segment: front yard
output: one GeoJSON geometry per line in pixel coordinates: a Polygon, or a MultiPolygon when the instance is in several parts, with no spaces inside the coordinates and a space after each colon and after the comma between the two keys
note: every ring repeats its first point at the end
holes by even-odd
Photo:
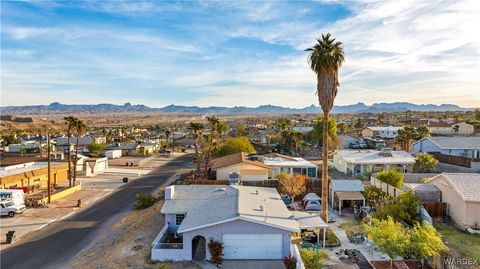
{"type": "Polygon", "coordinates": [[[440,223],[435,225],[438,231],[441,233],[446,244],[450,249],[451,252],[455,253],[457,252],[466,258],[470,258],[480,260],[480,235],[476,234],[469,234],[449,225],[440,223]]]}

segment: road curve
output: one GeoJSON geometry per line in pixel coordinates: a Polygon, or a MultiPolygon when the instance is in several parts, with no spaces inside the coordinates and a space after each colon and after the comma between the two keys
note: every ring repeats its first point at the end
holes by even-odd
{"type": "Polygon", "coordinates": [[[65,219],[51,224],[40,230],[31,233],[18,240],[15,245],[2,251],[0,255],[0,269],[22,269],[65,268],[68,261],[90,244],[99,233],[132,209],[136,194],[140,192],[148,193],[167,183],[168,179],[182,170],[191,166],[192,155],[182,155],[156,168],[152,172],[126,184],[93,205],[65,219]]]}

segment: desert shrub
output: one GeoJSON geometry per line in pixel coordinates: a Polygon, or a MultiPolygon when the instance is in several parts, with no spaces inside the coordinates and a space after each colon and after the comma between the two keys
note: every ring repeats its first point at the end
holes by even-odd
{"type": "Polygon", "coordinates": [[[214,238],[210,238],[208,244],[208,249],[211,256],[211,262],[215,264],[217,267],[222,264],[223,260],[223,255],[224,246],[222,242],[214,240],[214,238]]]}
{"type": "Polygon", "coordinates": [[[136,199],[135,208],[138,209],[142,209],[147,208],[151,206],[155,203],[156,200],[154,196],[150,194],[145,194],[139,193],[136,195],[136,199]]]}
{"type": "Polygon", "coordinates": [[[312,249],[300,249],[300,254],[305,265],[306,269],[321,269],[328,259],[328,255],[325,251],[321,250],[322,251],[316,251],[312,249]]]}
{"type": "Polygon", "coordinates": [[[290,253],[289,255],[283,258],[283,262],[285,266],[286,269],[295,269],[296,267],[296,262],[297,262],[295,257],[293,257],[290,253]]]}
{"type": "Polygon", "coordinates": [[[168,269],[170,268],[168,264],[169,263],[163,262],[162,262],[158,264],[158,269],[168,269]]]}

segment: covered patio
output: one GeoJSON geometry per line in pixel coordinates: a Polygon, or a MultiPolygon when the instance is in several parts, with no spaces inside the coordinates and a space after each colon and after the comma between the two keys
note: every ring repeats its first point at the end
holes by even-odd
{"type": "Polygon", "coordinates": [[[300,229],[311,229],[313,230],[317,229],[318,233],[317,240],[317,244],[319,244],[320,236],[320,231],[323,230],[323,240],[322,245],[324,248],[326,239],[326,233],[328,226],[320,217],[319,215],[313,214],[307,212],[299,211],[292,211],[294,217],[297,222],[300,229]]]}
{"type": "Polygon", "coordinates": [[[332,208],[335,208],[335,202],[338,201],[338,211],[341,216],[341,210],[343,206],[343,201],[362,201],[364,207],[365,205],[365,199],[362,193],[365,189],[361,180],[337,179],[339,180],[332,180],[330,187],[330,200],[332,208]]]}
{"type": "Polygon", "coordinates": [[[365,205],[365,199],[361,192],[337,192],[335,193],[339,201],[338,204],[338,211],[340,216],[341,214],[342,206],[342,202],[346,200],[353,201],[362,201],[364,207],[365,205]]]}

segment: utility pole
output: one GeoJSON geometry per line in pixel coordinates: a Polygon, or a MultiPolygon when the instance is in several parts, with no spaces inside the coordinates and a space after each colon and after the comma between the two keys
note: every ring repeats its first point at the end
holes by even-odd
{"type": "Polygon", "coordinates": [[[47,155],[48,153],[47,160],[48,179],[47,185],[48,191],[48,204],[50,204],[51,200],[51,158],[50,139],[50,133],[48,133],[47,136],[47,155]]]}

